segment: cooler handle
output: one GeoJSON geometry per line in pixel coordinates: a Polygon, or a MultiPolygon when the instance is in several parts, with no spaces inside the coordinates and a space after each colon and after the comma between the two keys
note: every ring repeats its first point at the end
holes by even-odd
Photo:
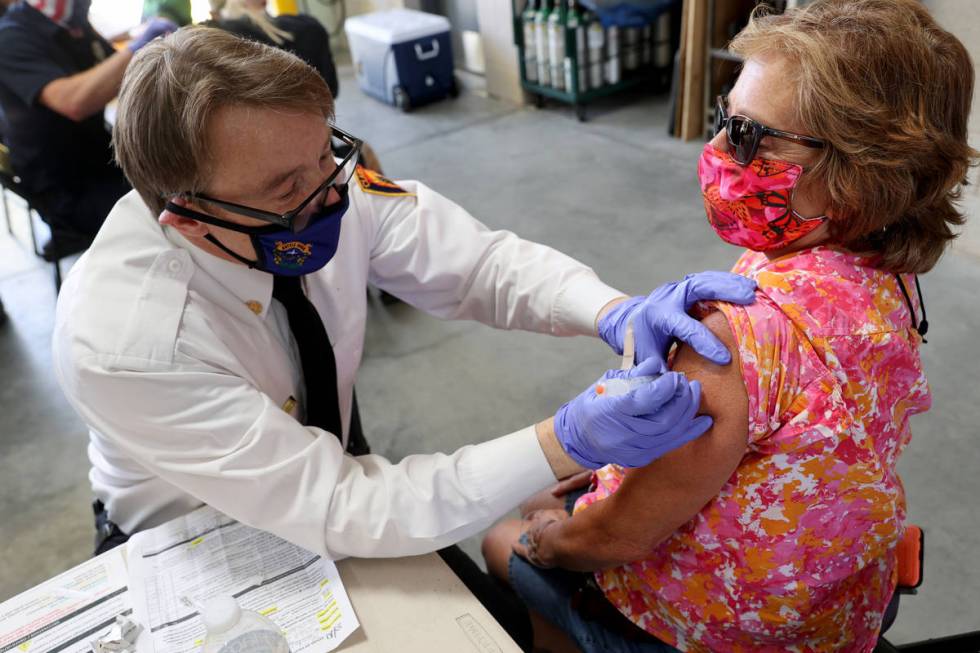
{"type": "Polygon", "coordinates": [[[417,58],[421,61],[432,59],[438,57],[440,49],[438,39],[433,38],[432,41],[432,49],[427,52],[423,50],[421,43],[415,43],[414,47],[417,58]]]}

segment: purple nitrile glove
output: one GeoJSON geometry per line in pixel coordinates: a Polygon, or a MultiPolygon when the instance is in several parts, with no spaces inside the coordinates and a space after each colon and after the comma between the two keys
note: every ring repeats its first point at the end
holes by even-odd
{"type": "Polygon", "coordinates": [[[628,371],[607,371],[600,381],[616,377],[629,378],[662,374],[656,379],[620,396],[596,395],[595,384],[559,409],[555,416],[554,429],[559,442],[570,457],[583,466],[593,470],[611,462],[626,467],[640,467],[705,433],[713,423],[709,416],[696,416],[699,405],[701,389],[699,381],[689,382],[682,373],[668,372],[659,360],[651,359],[628,371]]]}
{"type": "Polygon", "coordinates": [[[716,300],[739,304],[749,304],[755,300],[756,282],[743,276],[722,272],[709,271],[688,275],[681,281],[662,285],[646,297],[638,296],[626,300],[614,307],[599,320],[598,335],[618,353],[622,355],[624,339],[628,325],[633,324],[635,343],[635,361],[639,363],[649,358],[664,360],[672,341],[676,339],[692,346],[700,355],[717,364],[728,364],[731,359],[730,352],[707,328],[686,313],[696,302],[708,300],[716,300]]]}
{"type": "Polygon", "coordinates": [[[157,17],[144,24],[143,30],[128,43],[127,47],[133,54],[154,39],[161,36],[165,36],[177,30],[179,26],[168,19],[157,17]]]}

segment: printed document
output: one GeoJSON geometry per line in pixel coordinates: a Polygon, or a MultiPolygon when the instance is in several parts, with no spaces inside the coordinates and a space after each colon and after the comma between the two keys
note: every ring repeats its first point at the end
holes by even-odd
{"type": "Polygon", "coordinates": [[[128,543],[128,559],[134,619],[146,628],[138,640],[140,653],[199,653],[204,640],[205,630],[194,604],[202,604],[217,595],[233,595],[243,608],[263,614],[278,625],[287,639],[291,653],[325,653],[332,650],[358,628],[359,624],[333,562],[270,534],[241,524],[206,506],[185,516],[133,536],[128,543]]]}
{"type": "Polygon", "coordinates": [[[91,641],[109,631],[118,615],[131,613],[130,595],[127,588],[127,573],[123,549],[117,549],[86,561],[68,571],[0,604],[0,652],[33,653],[91,653],[91,641]]]}

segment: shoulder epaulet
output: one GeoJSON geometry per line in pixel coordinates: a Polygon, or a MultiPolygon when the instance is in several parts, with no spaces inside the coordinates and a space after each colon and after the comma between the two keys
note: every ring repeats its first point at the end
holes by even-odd
{"type": "Polygon", "coordinates": [[[396,197],[403,196],[415,196],[415,194],[406,190],[391,180],[377,172],[364,167],[365,166],[357,165],[355,173],[355,177],[360,188],[365,192],[371,194],[396,197]]]}

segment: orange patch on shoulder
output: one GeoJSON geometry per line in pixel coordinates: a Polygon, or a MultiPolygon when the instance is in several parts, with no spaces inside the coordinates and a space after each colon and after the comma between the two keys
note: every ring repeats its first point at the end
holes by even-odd
{"type": "Polygon", "coordinates": [[[359,165],[355,169],[355,177],[362,190],[367,193],[386,196],[414,196],[415,194],[404,189],[391,180],[377,172],[359,165]]]}

